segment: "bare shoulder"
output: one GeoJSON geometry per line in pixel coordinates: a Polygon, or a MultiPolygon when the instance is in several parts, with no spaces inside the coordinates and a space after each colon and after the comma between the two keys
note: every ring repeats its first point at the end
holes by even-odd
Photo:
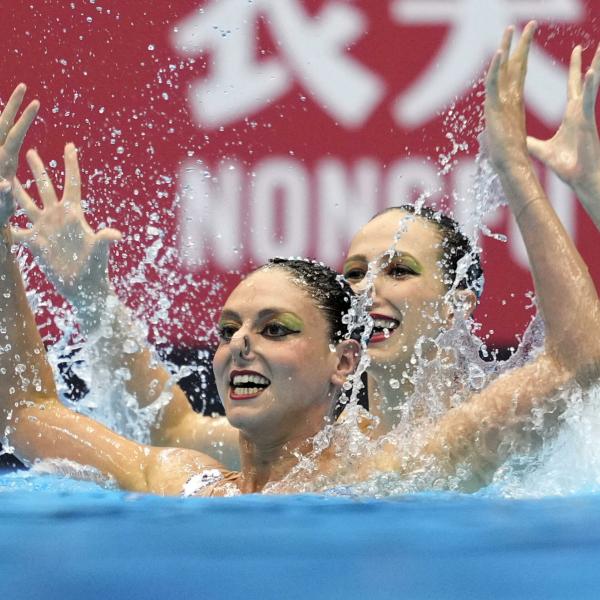
{"type": "Polygon", "coordinates": [[[219,462],[206,454],[193,450],[178,448],[161,448],[153,447],[148,450],[151,454],[146,472],[147,483],[149,492],[161,495],[193,495],[189,493],[191,481],[200,481],[204,480],[207,485],[223,478],[229,477],[231,472],[219,462]]]}
{"type": "Polygon", "coordinates": [[[232,426],[224,416],[215,417],[205,416],[191,411],[177,425],[167,430],[164,437],[165,445],[183,448],[190,448],[209,455],[231,469],[238,469],[240,464],[239,453],[239,431],[232,426]]]}

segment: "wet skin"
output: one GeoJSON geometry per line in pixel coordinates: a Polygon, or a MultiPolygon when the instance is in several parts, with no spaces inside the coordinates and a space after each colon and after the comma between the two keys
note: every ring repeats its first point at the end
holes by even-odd
{"type": "Polygon", "coordinates": [[[289,275],[280,269],[272,268],[253,273],[232,292],[223,309],[219,327],[221,340],[214,358],[213,366],[219,394],[224,404],[228,420],[232,425],[251,437],[260,429],[262,439],[267,443],[276,444],[285,439],[293,439],[318,431],[331,414],[335,394],[343,382],[335,375],[338,358],[335,351],[331,351],[327,321],[308,294],[290,281],[289,275]],[[250,381],[235,378],[248,376],[250,381]]]}
{"type": "Polygon", "coordinates": [[[444,298],[446,291],[442,271],[439,265],[441,241],[436,225],[398,209],[376,217],[362,228],[352,241],[344,267],[344,274],[356,293],[363,292],[368,285],[367,269],[372,261],[377,268],[373,283],[371,315],[376,323],[389,324],[386,332],[377,327],[368,351],[372,360],[370,370],[373,374],[403,369],[412,357],[418,338],[424,335],[434,339],[449,317],[449,307],[444,298]],[[402,232],[398,241],[393,243],[400,228],[402,232]]]}

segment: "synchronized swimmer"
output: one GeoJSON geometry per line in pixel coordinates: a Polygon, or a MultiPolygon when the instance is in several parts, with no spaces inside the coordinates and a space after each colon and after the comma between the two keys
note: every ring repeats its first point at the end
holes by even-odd
{"type": "MultiPolygon", "coordinates": [[[[226,422],[195,414],[177,385],[154,430],[153,446],[140,445],[61,405],[11,245],[24,242],[39,259],[51,281],[76,309],[84,334],[97,328],[112,287],[106,275],[109,247],[121,234],[109,229],[94,233],[86,222],[81,203],[81,183],[75,147],[69,143],[65,150],[65,189],[59,201],[38,155],[32,150],[26,155],[39,189],[43,208],[39,208],[15,179],[19,149],[39,107],[33,101],[13,126],[25,89],[19,85],[0,118],[0,224],[3,228],[0,249],[0,371],[7,383],[0,398],[0,426],[16,455],[28,464],[41,459],[66,459],[94,467],[124,489],[161,494],[216,494],[257,492],[281,480],[313,447],[312,440],[324,427],[334,426],[336,409],[345,381],[355,372],[362,349],[346,326],[344,317],[355,293],[370,292],[374,331],[368,350],[371,359],[368,386],[371,412],[379,417],[368,433],[377,438],[397,425],[396,407],[412,393],[410,372],[418,339],[434,339],[455,320],[457,312],[471,313],[481,291],[481,271],[476,260],[466,274],[459,274],[458,262],[473,251],[453,220],[403,205],[375,216],[353,239],[344,268],[345,284],[333,270],[310,261],[275,260],[252,273],[236,287],[225,303],[219,324],[220,342],[213,364],[218,390],[226,412],[226,422]],[[239,472],[210,456],[216,436],[239,458],[239,472]],[[29,229],[9,228],[8,222],[14,211],[15,196],[33,223],[29,229]],[[400,220],[404,231],[394,243],[400,220]]],[[[523,91],[528,54],[536,23],[528,23],[514,53],[509,54],[513,28],[508,28],[486,78],[485,120],[488,152],[522,234],[530,260],[539,308],[547,330],[543,348],[528,364],[505,373],[458,406],[448,405],[444,415],[419,434],[419,443],[409,451],[394,444],[381,444],[375,453],[357,458],[347,481],[363,481],[379,471],[405,476],[431,468],[438,483],[459,477],[461,489],[468,491],[484,486],[511,453],[536,443],[534,437],[555,431],[564,406],[560,393],[576,385],[586,388],[598,381],[600,366],[600,302],[586,267],[559,221],[538,180],[528,152],[542,159],[574,189],[596,224],[600,226],[600,152],[594,110],[600,78],[600,51],[585,76],[581,78],[581,47],[572,52],[569,80],[569,102],[563,123],[553,139],[546,142],[526,137],[523,91]],[[540,410],[548,415],[543,430],[533,434],[531,424],[540,410]]],[[[120,350],[132,324],[124,307],[113,312],[112,337],[105,339],[105,361],[131,370],[128,388],[142,406],[152,403],[169,384],[170,376],[145,348],[129,355],[120,350]]],[[[342,468],[335,452],[326,450],[318,456],[312,476],[328,477],[342,468]]]]}

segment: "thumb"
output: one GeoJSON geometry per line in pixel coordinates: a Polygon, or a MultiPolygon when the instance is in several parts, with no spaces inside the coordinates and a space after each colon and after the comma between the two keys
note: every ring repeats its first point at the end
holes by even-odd
{"type": "Polygon", "coordinates": [[[549,154],[547,147],[547,142],[531,136],[527,136],[527,148],[530,154],[535,158],[546,164],[548,164],[549,154]]]}
{"type": "Polygon", "coordinates": [[[123,236],[119,230],[112,228],[106,228],[97,232],[97,237],[98,241],[108,244],[122,240],[123,236]]]}
{"type": "Polygon", "coordinates": [[[11,230],[12,237],[14,242],[26,244],[34,237],[34,233],[31,229],[16,227],[12,227],[11,230]]]}

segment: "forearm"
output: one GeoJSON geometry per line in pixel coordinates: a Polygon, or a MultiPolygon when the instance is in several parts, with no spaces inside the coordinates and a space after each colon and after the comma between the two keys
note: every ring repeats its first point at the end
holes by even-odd
{"type": "Polygon", "coordinates": [[[99,423],[83,415],[78,414],[62,405],[56,398],[46,398],[44,402],[32,406],[25,400],[16,405],[10,419],[7,423],[7,440],[14,454],[28,466],[39,460],[67,460],[82,465],[86,465],[98,470],[103,476],[114,479],[121,488],[142,492],[146,491],[144,472],[145,460],[144,447],[115,434],[99,423]]]}
{"type": "Polygon", "coordinates": [[[561,416],[573,394],[574,384],[571,373],[558,365],[552,356],[543,353],[524,366],[503,374],[480,393],[458,407],[451,410],[439,422],[423,448],[421,458],[432,461],[443,473],[459,480],[466,475],[459,485],[469,492],[490,482],[495,472],[510,456],[525,455],[537,451],[544,442],[555,434],[561,422],[561,416]]]}
{"type": "Polygon", "coordinates": [[[547,351],[563,366],[577,373],[600,359],[600,314],[597,293],[586,266],[548,201],[527,157],[514,157],[511,165],[499,173],[509,203],[523,237],[529,258],[539,307],[545,322],[547,351]]]}
{"type": "Polygon", "coordinates": [[[600,230],[600,169],[585,181],[575,182],[572,187],[585,209],[587,213],[598,229],[600,230]]]}
{"type": "Polygon", "coordinates": [[[12,240],[9,227],[0,230],[0,368],[3,391],[14,390],[15,398],[26,394],[32,398],[56,394],[53,372],[46,358],[46,352],[37,327],[34,316],[27,300],[26,293],[16,257],[11,250],[12,240]]]}
{"type": "Polygon", "coordinates": [[[156,357],[153,350],[147,341],[145,328],[133,318],[130,309],[123,304],[114,293],[110,293],[101,301],[93,303],[93,308],[78,309],[77,313],[82,332],[88,338],[88,359],[93,372],[113,373],[126,371],[126,376],[120,380],[126,392],[135,398],[140,408],[144,408],[158,401],[162,406],[156,426],[151,429],[151,436],[153,443],[161,444],[168,443],[167,431],[172,428],[188,414],[195,414],[185,395],[176,383],[175,378],[156,357]]]}

